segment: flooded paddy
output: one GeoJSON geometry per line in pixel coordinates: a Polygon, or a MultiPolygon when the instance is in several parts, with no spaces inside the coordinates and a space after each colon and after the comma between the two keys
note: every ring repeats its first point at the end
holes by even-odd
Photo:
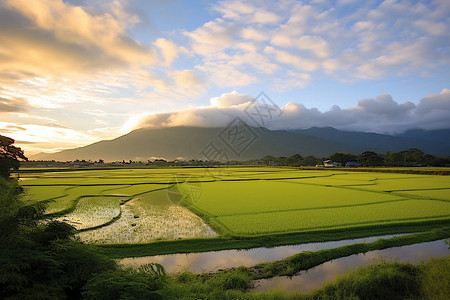
{"type": "Polygon", "coordinates": [[[175,205],[168,199],[166,190],[160,190],[140,195],[134,198],[121,206],[122,212],[121,217],[112,224],[93,230],[85,231],[78,234],[82,241],[92,243],[113,244],[120,243],[147,243],[158,239],[171,240],[183,238],[204,237],[213,237],[217,235],[202,219],[182,206],[175,205]]]}

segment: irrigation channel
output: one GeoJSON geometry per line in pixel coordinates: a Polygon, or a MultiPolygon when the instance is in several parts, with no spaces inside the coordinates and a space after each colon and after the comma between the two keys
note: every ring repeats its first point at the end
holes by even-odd
{"type": "MultiPolygon", "coordinates": [[[[125,267],[131,267],[135,268],[148,263],[158,263],[164,266],[167,272],[174,273],[189,271],[196,273],[214,272],[224,269],[242,266],[250,267],[260,263],[280,260],[303,251],[316,251],[364,242],[369,243],[381,238],[385,239],[405,234],[397,234],[356,239],[295,245],[282,246],[270,248],[257,248],[246,250],[228,250],[198,253],[176,254],[128,258],[119,260],[119,264],[125,267]]],[[[374,262],[378,259],[389,261],[409,262],[415,264],[424,262],[433,257],[440,257],[450,255],[450,249],[445,239],[435,241],[366,252],[366,253],[353,255],[332,260],[310,269],[299,273],[293,277],[281,276],[265,279],[253,281],[254,291],[267,291],[275,288],[279,288],[288,291],[297,291],[308,292],[318,288],[328,281],[332,281],[339,276],[360,265],[367,265],[374,262]]]]}
{"type": "Polygon", "coordinates": [[[236,250],[226,250],[196,253],[186,253],[152,256],[124,258],[118,262],[125,267],[138,267],[145,264],[152,263],[158,263],[164,266],[167,272],[172,273],[182,272],[187,270],[196,273],[215,272],[221,269],[225,269],[242,266],[250,267],[263,262],[268,262],[280,260],[303,251],[314,251],[334,248],[357,243],[372,242],[380,238],[387,239],[396,236],[401,236],[406,234],[398,234],[394,235],[389,235],[337,241],[310,243],[295,245],[290,245],[267,248],[263,247],[250,249],[236,250]]]}
{"type": "Polygon", "coordinates": [[[449,246],[445,243],[445,239],[436,241],[423,243],[372,251],[362,254],[358,254],[333,260],[322,264],[306,271],[302,271],[295,276],[290,277],[284,276],[280,276],[267,279],[256,280],[253,282],[254,290],[262,292],[274,289],[282,289],[286,291],[295,291],[308,292],[320,288],[326,283],[335,280],[338,276],[348,272],[356,267],[370,264],[380,259],[417,264],[424,262],[433,257],[439,257],[446,256],[450,254],[449,246]]]}

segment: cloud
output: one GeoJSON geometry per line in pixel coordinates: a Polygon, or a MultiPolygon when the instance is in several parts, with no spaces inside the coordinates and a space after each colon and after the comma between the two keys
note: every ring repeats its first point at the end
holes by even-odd
{"type": "Polygon", "coordinates": [[[156,40],[155,44],[159,49],[159,50],[164,58],[165,62],[167,65],[171,65],[174,60],[178,57],[178,48],[176,44],[170,41],[163,38],[160,38],[156,40]]]}
{"type": "MultiPolygon", "coordinates": [[[[413,73],[417,76],[445,76],[450,64],[448,53],[450,46],[450,31],[444,29],[450,28],[450,20],[447,16],[450,11],[445,1],[424,2],[396,1],[369,2],[343,1],[331,8],[315,0],[306,4],[299,1],[286,1],[275,4],[269,1],[246,2],[237,0],[219,1],[213,8],[220,15],[214,20],[206,23],[194,30],[184,34],[190,39],[192,54],[200,58],[197,68],[205,73],[207,77],[219,79],[214,73],[216,67],[227,74],[220,79],[227,79],[242,73],[246,75],[246,84],[266,82],[268,86],[280,91],[280,84],[274,80],[266,78],[262,67],[248,67],[252,64],[229,64],[230,60],[234,62],[243,61],[248,53],[262,58],[266,65],[273,65],[271,74],[277,78],[282,77],[289,81],[295,81],[299,78],[294,75],[300,71],[310,76],[309,80],[295,87],[305,87],[318,78],[330,77],[341,82],[350,83],[363,80],[372,80],[390,77],[407,76],[413,73]],[[293,73],[293,77],[286,76],[293,73]]],[[[212,80],[212,84],[221,87],[240,87],[239,81],[212,80]]]]}
{"type": "MultiPolygon", "coordinates": [[[[450,90],[444,89],[440,94],[430,95],[420,100],[419,104],[415,105],[411,102],[399,103],[393,100],[391,96],[387,94],[380,95],[374,99],[365,98],[360,100],[356,106],[345,108],[334,105],[330,110],[323,112],[315,108],[308,108],[299,103],[291,102],[280,108],[282,113],[268,120],[265,125],[271,129],[292,129],[307,128],[315,126],[320,127],[330,126],[343,130],[350,130],[383,133],[398,133],[410,129],[418,128],[430,130],[435,129],[450,128],[450,90]]],[[[253,97],[233,91],[211,99],[211,106],[158,114],[153,114],[142,118],[135,128],[150,127],[191,126],[204,127],[224,127],[237,117],[239,117],[255,127],[253,120],[244,111],[255,104],[253,97]]]]}
{"type": "Polygon", "coordinates": [[[252,96],[244,94],[240,94],[236,91],[233,91],[229,93],[223,93],[221,96],[217,97],[211,98],[211,105],[220,108],[227,108],[237,106],[244,104],[247,104],[254,100],[252,96]]]}
{"type": "Polygon", "coordinates": [[[294,54],[268,46],[264,50],[265,53],[273,55],[275,59],[279,62],[292,66],[299,70],[306,71],[315,71],[319,66],[317,62],[311,59],[304,58],[299,55],[294,54]]]}
{"type": "Polygon", "coordinates": [[[314,54],[315,56],[323,58],[329,56],[330,50],[327,42],[322,38],[318,36],[308,36],[304,35],[306,36],[302,36],[296,40],[295,44],[298,49],[303,50],[307,50],[314,54]]]}
{"type": "Polygon", "coordinates": [[[249,20],[252,23],[257,23],[264,24],[271,23],[275,23],[281,20],[282,18],[276,14],[275,13],[264,10],[257,10],[252,16],[249,20]]]}
{"type": "Polygon", "coordinates": [[[23,99],[16,99],[14,100],[1,97],[0,98],[0,113],[1,113],[22,112],[27,111],[29,107],[29,105],[27,101],[23,99]]]}
{"type": "Polygon", "coordinates": [[[15,139],[18,146],[25,145],[26,150],[26,155],[29,155],[44,151],[49,152],[54,152],[68,148],[79,147],[96,141],[98,137],[90,134],[67,128],[62,128],[58,126],[27,124],[18,124],[4,122],[0,122],[0,132],[7,132],[15,139]]]}
{"type": "Polygon", "coordinates": [[[276,87],[277,90],[282,91],[289,90],[293,88],[303,88],[307,86],[310,82],[311,78],[311,75],[307,73],[301,73],[290,71],[289,71],[283,76],[279,77],[275,79],[276,87]]]}
{"type": "Polygon", "coordinates": [[[358,102],[357,108],[361,109],[368,113],[386,116],[389,117],[393,117],[397,118],[412,111],[416,107],[412,102],[408,102],[401,104],[399,104],[393,100],[391,96],[387,94],[384,94],[379,96],[374,99],[363,99],[358,102]]]}
{"type": "Polygon", "coordinates": [[[6,125],[5,127],[8,129],[12,130],[25,131],[26,129],[22,127],[14,125],[6,125]]]}
{"type": "Polygon", "coordinates": [[[222,13],[224,18],[236,20],[240,18],[243,14],[245,16],[253,13],[256,9],[252,4],[246,3],[242,1],[222,1],[217,4],[219,5],[214,6],[214,9],[219,12],[222,13]]]}
{"type": "Polygon", "coordinates": [[[440,94],[433,94],[421,99],[417,107],[416,113],[420,115],[424,115],[438,111],[446,112],[450,111],[450,89],[443,89],[440,94]]]}
{"type": "Polygon", "coordinates": [[[205,23],[202,27],[198,28],[192,32],[185,32],[185,35],[191,39],[192,43],[192,47],[195,53],[202,55],[207,55],[211,53],[215,53],[220,50],[226,48],[233,47],[234,37],[239,33],[240,29],[233,23],[229,22],[219,19],[205,23]]]}
{"type": "Polygon", "coordinates": [[[253,40],[259,42],[263,42],[269,39],[267,32],[259,31],[254,28],[250,27],[246,27],[248,28],[244,28],[241,32],[241,34],[244,39],[253,40]]]}
{"type": "Polygon", "coordinates": [[[200,88],[204,85],[202,83],[203,81],[195,71],[186,69],[186,70],[172,72],[170,76],[171,77],[175,80],[175,84],[182,87],[189,88],[200,88]]]}
{"type": "Polygon", "coordinates": [[[21,0],[2,0],[0,4],[0,27],[2,39],[0,50],[3,58],[0,62],[0,71],[7,70],[25,71],[41,75],[48,75],[91,74],[96,71],[111,70],[154,63],[156,58],[154,49],[139,43],[127,35],[127,29],[138,21],[136,18],[129,17],[124,19],[124,14],[116,15],[120,10],[116,1],[110,6],[110,12],[95,14],[90,14],[87,9],[80,6],[73,6],[62,1],[37,0],[32,2],[21,0]]]}

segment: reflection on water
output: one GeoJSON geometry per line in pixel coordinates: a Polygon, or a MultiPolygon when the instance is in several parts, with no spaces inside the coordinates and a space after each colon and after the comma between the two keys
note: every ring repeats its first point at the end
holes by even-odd
{"type": "Polygon", "coordinates": [[[249,267],[260,263],[280,260],[303,251],[314,251],[334,248],[350,244],[366,242],[372,242],[380,238],[388,238],[401,235],[388,235],[386,236],[372,237],[357,239],[295,245],[282,246],[270,248],[257,248],[246,250],[227,250],[211,252],[182,254],[177,254],[154,256],[130,258],[126,258],[119,261],[120,264],[126,267],[137,267],[144,264],[151,263],[158,263],[164,266],[167,272],[174,273],[187,270],[198,273],[203,272],[213,272],[222,269],[243,266],[249,267]]]}
{"type": "Polygon", "coordinates": [[[353,255],[333,260],[325,263],[306,271],[302,271],[299,275],[291,277],[276,277],[269,279],[258,280],[254,282],[255,291],[266,291],[271,289],[278,288],[287,291],[298,291],[307,292],[321,287],[325,283],[333,280],[340,275],[345,273],[359,265],[367,265],[371,263],[376,259],[382,257],[389,261],[397,259],[401,262],[408,262],[417,264],[426,261],[432,257],[445,256],[450,254],[449,246],[445,244],[445,240],[436,241],[380,250],[371,251],[364,254],[353,255]]]}

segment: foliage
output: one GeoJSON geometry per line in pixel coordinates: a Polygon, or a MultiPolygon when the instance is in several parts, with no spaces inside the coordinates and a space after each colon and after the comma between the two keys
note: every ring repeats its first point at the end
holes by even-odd
{"type": "Polygon", "coordinates": [[[44,209],[41,203],[23,203],[19,196],[21,191],[16,180],[8,179],[0,179],[0,225],[1,230],[0,249],[0,298],[21,299],[47,299],[78,298],[82,287],[92,275],[107,270],[116,268],[114,262],[96,253],[88,246],[71,239],[74,232],[73,227],[61,222],[54,221],[45,223],[41,221],[44,209]]]}
{"type": "Polygon", "coordinates": [[[379,300],[390,299],[394,300],[407,299],[420,294],[418,274],[421,272],[419,268],[410,264],[392,263],[382,261],[366,267],[360,267],[340,278],[332,284],[327,285],[315,293],[314,298],[319,299],[347,299],[355,296],[362,300],[379,300]]]}
{"type": "Polygon", "coordinates": [[[436,300],[441,299],[445,299],[449,296],[450,286],[450,256],[443,258],[434,258],[430,260],[427,264],[423,266],[423,270],[420,276],[422,294],[424,299],[436,300]]]}
{"type": "Polygon", "coordinates": [[[13,145],[14,140],[6,136],[0,135],[0,176],[5,178],[9,177],[11,169],[18,170],[19,166],[20,166],[19,159],[27,160],[22,149],[13,145]]]}
{"type": "Polygon", "coordinates": [[[329,157],[329,159],[335,162],[342,163],[340,164],[344,165],[348,162],[358,161],[357,160],[357,156],[352,154],[346,153],[335,153],[329,157]]]}
{"type": "MultiPolygon", "coordinates": [[[[195,274],[166,275],[161,265],[147,265],[135,270],[127,269],[118,269],[114,262],[98,254],[97,249],[81,243],[72,237],[73,228],[62,222],[42,222],[43,208],[40,203],[24,202],[17,195],[22,191],[15,180],[0,179],[0,218],[2,233],[0,241],[0,298],[23,299],[59,299],[63,298],[110,299],[171,299],[175,298],[196,299],[281,299],[295,298],[282,293],[260,294],[248,292],[255,275],[264,276],[296,272],[297,267],[312,266],[336,257],[433,239],[441,239],[448,236],[448,229],[444,229],[368,243],[354,245],[311,253],[305,252],[282,261],[259,266],[259,272],[243,267],[214,274],[195,274]]],[[[367,270],[361,270],[340,280],[334,285],[308,295],[297,295],[301,299],[314,299],[346,297],[354,297],[374,299],[385,297],[392,299],[399,297],[440,299],[448,289],[448,264],[440,261],[422,268],[401,264],[380,264],[367,270]],[[437,274],[444,274],[437,281],[437,274]]],[[[217,175],[231,182],[222,182],[230,190],[229,184],[236,183],[234,176],[241,178],[265,178],[267,182],[304,189],[313,186],[326,189],[350,184],[358,187],[353,190],[347,186],[342,188],[343,192],[356,190],[378,197],[385,197],[394,205],[409,201],[430,203],[419,197],[414,200],[396,201],[406,196],[394,192],[385,193],[386,188],[396,187],[400,189],[411,184],[420,187],[446,183],[448,179],[430,177],[430,182],[423,178],[408,177],[406,181],[404,174],[391,183],[392,175],[379,185],[373,183],[373,174],[348,175],[344,178],[307,178],[310,174],[293,171],[269,173],[274,169],[267,168],[258,173],[255,169],[240,169],[238,174],[229,173],[217,175]],[[303,178],[284,183],[282,178],[295,176],[303,178]],[[299,184],[295,181],[303,181],[309,184],[299,184]],[[363,187],[372,191],[361,191],[363,187]]],[[[267,246],[272,243],[271,236],[254,239],[267,246]]],[[[190,241],[195,249],[206,241],[199,239],[190,241]]],[[[226,238],[207,240],[213,243],[226,242],[226,238]]],[[[371,201],[368,197],[359,203],[364,205],[371,201]]],[[[441,205],[446,205],[448,201],[440,201],[441,205]]],[[[214,187],[212,182],[203,185],[214,187]]],[[[317,240],[317,231],[312,233],[317,240]]],[[[315,210],[326,209],[326,205],[315,210]]]]}
{"type": "Polygon", "coordinates": [[[153,264],[136,269],[117,269],[113,271],[104,272],[96,275],[91,278],[84,287],[82,294],[84,299],[106,300],[113,299],[163,299],[160,290],[166,285],[166,278],[164,270],[161,265],[153,264]]]}
{"type": "Polygon", "coordinates": [[[251,292],[251,276],[246,268],[241,267],[234,270],[227,270],[222,272],[209,274],[193,274],[188,271],[168,277],[168,283],[162,291],[167,299],[295,299],[314,300],[331,299],[335,300],[368,299],[448,299],[448,277],[449,272],[448,263],[450,257],[434,259],[425,264],[415,266],[408,263],[388,262],[381,259],[367,266],[359,267],[339,277],[335,281],[307,294],[287,292],[280,289],[262,293],[251,292]],[[428,281],[424,280],[431,272],[435,277],[428,281]],[[433,293],[426,292],[429,288],[433,288],[433,293]],[[439,277],[442,271],[443,276],[439,277]]]}
{"type": "Polygon", "coordinates": [[[380,155],[374,152],[370,151],[366,151],[360,155],[359,162],[362,166],[371,167],[381,166],[384,165],[384,158],[380,155]]]}

